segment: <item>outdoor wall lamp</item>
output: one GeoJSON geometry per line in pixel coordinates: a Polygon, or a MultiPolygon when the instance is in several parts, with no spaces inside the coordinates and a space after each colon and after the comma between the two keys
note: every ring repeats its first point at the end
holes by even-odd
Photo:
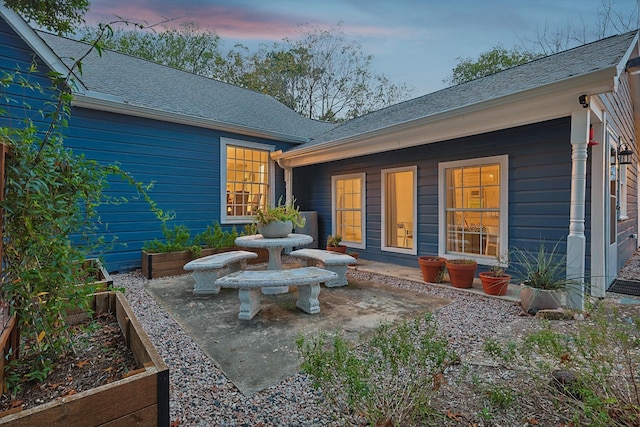
{"type": "Polygon", "coordinates": [[[616,166],[617,160],[617,151],[615,147],[611,147],[610,152],[610,165],[612,166],[616,166]]]}
{"type": "Polygon", "coordinates": [[[588,99],[588,95],[584,94],[579,96],[579,102],[583,107],[584,108],[588,108],[589,106],[588,99]]]}
{"type": "Polygon", "coordinates": [[[617,156],[618,156],[618,164],[621,165],[625,165],[632,164],[633,162],[633,152],[630,148],[628,144],[625,143],[620,146],[617,156]]]}

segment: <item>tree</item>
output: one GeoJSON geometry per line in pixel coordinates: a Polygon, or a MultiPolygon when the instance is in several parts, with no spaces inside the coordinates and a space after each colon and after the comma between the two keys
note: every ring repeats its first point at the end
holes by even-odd
{"type": "Polygon", "coordinates": [[[41,0],[37,1],[29,0],[4,0],[5,5],[9,8],[14,10],[26,19],[44,27],[48,30],[60,34],[72,32],[73,28],[80,24],[84,23],[83,15],[89,10],[89,0],[41,0]]]}
{"type": "Polygon", "coordinates": [[[364,54],[360,45],[352,41],[348,41],[337,24],[338,28],[310,30],[297,39],[287,39],[268,48],[263,46],[259,51],[252,53],[242,46],[236,46],[236,50],[227,55],[227,60],[233,59],[232,67],[228,62],[224,70],[220,69],[218,77],[226,81],[268,94],[306,117],[323,120],[336,121],[357,117],[366,113],[398,102],[406,98],[409,93],[407,85],[394,85],[383,75],[374,74],[371,70],[372,56],[364,54]]]}
{"type": "MultiPolygon", "coordinates": [[[[120,52],[196,74],[209,77],[213,77],[215,69],[222,59],[219,52],[219,42],[220,38],[214,31],[202,31],[198,24],[194,22],[184,22],[176,28],[170,26],[163,31],[156,32],[149,29],[141,30],[125,30],[121,28],[115,30],[104,39],[102,47],[120,52]]],[[[74,37],[86,40],[94,40],[101,32],[100,28],[86,27],[76,33],[74,37]]]]}
{"type": "Polygon", "coordinates": [[[454,85],[459,84],[493,74],[506,69],[528,62],[542,55],[521,50],[515,47],[510,50],[508,50],[499,44],[491,50],[481,53],[477,60],[470,58],[464,59],[458,58],[459,64],[452,70],[452,76],[447,80],[454,85]]]}

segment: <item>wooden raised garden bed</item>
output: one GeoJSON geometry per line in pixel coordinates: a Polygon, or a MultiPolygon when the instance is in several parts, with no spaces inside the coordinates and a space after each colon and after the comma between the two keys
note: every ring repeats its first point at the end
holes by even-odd
{"type": "MultiPolygon", "coordinates": [[[[128,347],[132,350],[140,367],[136,373],[126,378],[58,400],[0,418],[0,425],[23,426],[57,425],[72,426],[113,426],[117,425],[128,426],[169,426],[169,369],[163,361],[127,303],[123,295],[116,292],[103,292],[95,294],[92,304],[96,314],[110,312],[114,313],[128,347]]],[[[87,318],[86,314],[76,314],[68,320],[81,322],[87,318]]]]}
{"type": "Polygon", "coordinates": [[[141,262],[142,274],[148,279],[186,274],[187,273],[183,268],[185,264],[197,258],[233,250],[245,250],[254,252],[258,254],[258,258],[249,261],[249,264],[263,263],[268,261],[268,251],[265,249],[259,249],[234,247],[232,248],[223,248],[219,249],[203,248],[199,256],[193,257],[191,251],[187,251],[163,253],[149,253],[143,250],[141,262]]]}

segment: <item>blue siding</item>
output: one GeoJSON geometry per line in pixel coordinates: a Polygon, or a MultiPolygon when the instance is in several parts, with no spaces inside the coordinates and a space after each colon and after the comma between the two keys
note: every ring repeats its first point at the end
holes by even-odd
{"type": "MultiPolygon", "coordinates": [[[[212,222],[220,222],[221,213],[220,198],[220,138],[225,137],[274,145],[279,149],[287,149],[289,145],[201,128],[74,107],[65,143],[77,152],[105,163],[118,162],[121,168],[139,181],[155,183],[150,194],[160,209],[174,212],[176,217],[170,224],[184,224],[191,230],[192,235],[204,230],[212,222]]],[[[124,204],[103,206],[100,211],[106,235],[117,239],[112,249],[102,254],[110,270],[129,270],[140,266],[140,250],[145,241],[162,237],[160,223],[150,211],[148,204],[137,197],[133,188],[113,177],[108,193],[116,197],[124,197],[130,201],[124,204]]],[[[276,168],[276,191],[278,195],[284,193],[283,170],[276,168]]]]}
{"type": "Polygon", "coordinates": [[[380,250],[381,236],[381,169],[413,165],[418,165],[418,234],[417,239],[419,255],[438,253],[438,163],[443,162],[505,154],[509,154],[509,245],[525,248],[537,247],[541,239],[554,243],[566,237],[568,232],[571,170],[570,119],[564,118],[551,121],[454,140],[373,155],[294,169],[294,192],[303,210],[318,211],[320,245],[324,244],[326,237],[331,231],[331,176],[352,173],[366,173],[366,228],[366,249],[361,251],[363,258],[412,266],[416,266],[416,256],[384,252],[380,250]]]}

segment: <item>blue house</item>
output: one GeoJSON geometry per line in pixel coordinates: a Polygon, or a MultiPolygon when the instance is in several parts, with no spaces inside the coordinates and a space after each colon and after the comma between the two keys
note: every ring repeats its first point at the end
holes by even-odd
{"type": "MultiPolygon", "coordinates": [[[[588,281],[592,295],[602,296],[619,269],[638,247],[638,136],[640,121],[640,56],[638,32],[630,32],[571,49],[483,78],[420,97],[336,125],[305,119],[270,97],[114,52],[87,56],[76,87],[67,145],[101,161],[117,161],[138,180],[156,182],[152,195],[162,209],[176,211],[177,221],[197,232],[215,220],[227,226],[248,224],[257,207],[275,203],[281,195],[295,198],[303,211],[316,211],[321,245],[328,234],[341,234],[344,243],[358,250],[364,259],[414,266],[419,255],[436,254],[450,258],[471,258],[486,266],[513,248],[536,248],[541,241],[559,245],[567,257],[567,274],[588,281]]],[[[27,69],[34,57],[38,63],[41,76],[49,69],[65,72],[72,60],[88,50],[82,43],[31,30],[20,17],[0,5],[0,67],[4,70],[27,69]]],[[[143,202],[134,201],[102,212],[107,231],[123,243],[103,255],[110,270],[128,270],[139,266],[141,243],[160,235],[160,226],[143,202]]],[[[127,196],[131,189],[115,182],[111,191],[127,196]]]]}

